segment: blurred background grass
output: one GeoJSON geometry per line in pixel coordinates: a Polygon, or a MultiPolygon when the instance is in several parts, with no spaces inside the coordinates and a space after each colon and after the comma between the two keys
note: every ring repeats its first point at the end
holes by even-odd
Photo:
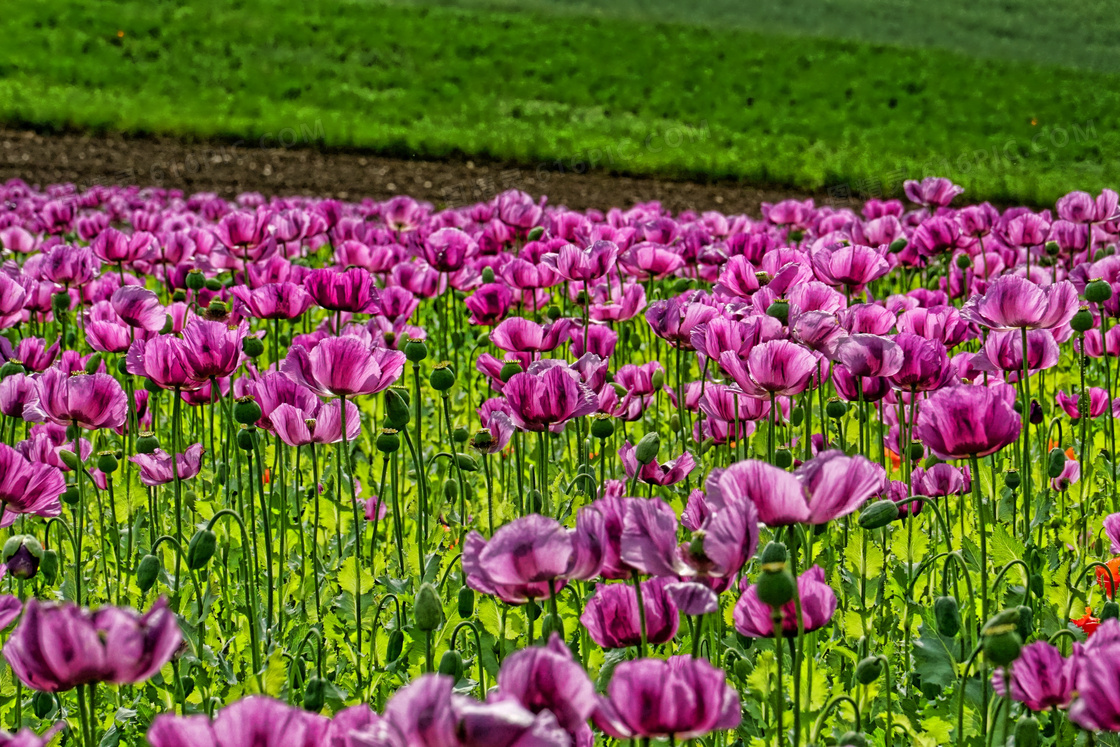
{"type": "Polygon", "coordinates": [[[896,193],[901,179],[943,174],[968,187],[970,198],[1045,203],[1070,190],[1116,186],[1120,136],[1110,127],[1120,108],[1120,18],[1100,0],[889,2],[881,0],[760,0],[749,4],[727,0],[426,0],[172,1],[31,0],[9,5],[0,16],[0,122],[43,130],[72,129],[358,148],[402,156],[491,158],[562,170],[596,168],[620,173],[722,179],[865,196],[896,193]]]}

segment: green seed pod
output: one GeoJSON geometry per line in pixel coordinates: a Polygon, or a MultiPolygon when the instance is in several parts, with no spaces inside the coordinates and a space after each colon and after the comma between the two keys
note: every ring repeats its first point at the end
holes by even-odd
{"type": "Polygon", "coordinates": [[[1050,257],[1056,256],[1060,253],[1061,249],[1060,245],[1055,241],[1047,241],[1044,246],[1045,251],[1050,257]]]}
{"type": "Polygon", "coordinates": [[[11,375],[24,372],[24,367],[19,361],[13,360],[9,360],[0,367],[0,378],[5,378],[11,375]]]}
{"type": "Polygon", "coordinates": [[[918,460],[922,458],[925,450],[923,445],[919,443],[913,443],[908,447],[909,455],[912,460],[918,460]]]}
{"type": "Polygon", "coordinates": [[[60,499],[62,502],[72,506],[77,504],[80,499],[80,494],[76,486],[71,485],[60,495],[60,499]]]}
{"type": "Polygon", "coordinates": [[[482,278],[483,282],[488,284],[495,282],[495,273],[492,266],[487,266],[483,268],[482,274],[482,278]]]}
{"type": "Polygon", "coordinates": [[[1016,631],[1022,641],[1026,641],[1034,631],[1033,620],[1033,611],[1031,607],[1024,605],[1018,606],[1019,615],[1019,619],[1016,631]]]}
{"type": "Polygon", "coordinates": [[[555,321],[562,317],[562,311],[559,306],[555,304],[550,304],[546,310],[546,316],[551,321],[555,321]]]}
{"type": "Polygon", "coordinates": [[[453,441],[458,444],[466,443],[469,440],[470,434],[466,428],[460,427],[454,430],[452,434],[453,441]]]}
{"type": "Polygon", "coordinates": [[[475,592],[470,587],[464,586],[459,589],[458,595],[457,606],[459,614],[462,619],[468,619],[473,615],[475,602],[475,592]]]}
{"type": "Polygon", "coordinates": [[[200,270],[196,269],[192,269],[187,274],[185,280],[185,284],[188,289],[197,291],[202,289],[206,284],[206,279],[200,270]]]}
{"type": "Polygon", "coordinates": [[[1011,490],[1017,489],[1021,483],[1021,478],[1017,470],[1009,470],[1004,476],[1004,485],[1011,490]]]}
{"type": "Polygon", "coordinates": [[[438,593],[432,584],[425,582],[420,586],[414,601],[414,615],[416,626],[420,631],[431,631],[437,629],[443,620],[443,614],[442,605],[438,593]]]}
{"type": "Polygon", "coordinates": [[[97,469],[106,474],[113,474],[118,469],[119,463],[117,458],[113,452],[101,452],[98,457],[97,464],[97,469]]]}
{"type": "Polygon", "coordinates": [[[503,364],[499,373],[499,377],[503,383],[507,382],[515,375],[522,372],[523,370],[520,364],[516,362],[511,361],[503,364]]]}
{"type": "Polygon", "coordinates": [[[445,361],[434,366],[429,378],[429,384],[435,390],[441,392],[446,392],[455,384],[456,378],[455,372],[452,366],[445,361]]]}
{"type": "Polygon", "coordinates": [[[138,454],[151,454],[160,447],[158,439],[152,432],[140,433],[135,443],[135,447],[138,454]]]}
{"type": "Polygon", "coordinates": [[[1016,722],[1013,733],[1013,743],[1015,747],[1038,747],[1041,743],[1041,736],[1039,722],[1032,716],[1020,716],[1016,722]]]}
{"type": "Polygon", "coordinates": [[[835,419],[839,419],[845,416],[848,410],[848,406],[845,402],[835,399],[831,399],[826,406],[826,415],[830,418],[835,419]]]}
{"type": "Polygon", "coordinates": [[[214,555],[216,551],[216,536],[214,532],[204,529],[196,532],[189,542],[187,554],[187,564],[190,569],[196,571],[205,567],[214,555]]]}
{"type": "Polygon", "coordinates": [[[59,555],[57,551],[52,549],[44,550],[43,556],[40,562],[40,573],[44,581],[48,586],[54,584],[56,579],[59,567],[59,555]]]}
{"type": "Polygon", "coordinates": [[[243,425],[250,426],[258,422],[262,416],[262,409],[251,394],[244,397],[238,398],[235,402],[233,410],[234,418],[237,422],[243,425]]]}
{"type": "Polygon", "coordinates": [[[206,289],[212,292],[219,292],[222,290],[223,286],[221,282],[218,278],[206,278],[203,284],[206,289]]]}
{"type": "Polygon", "coordinates": [[[57,703],[54,694],[40,691],[35,693],[32,699],[33,709],[35,716],[40,719],[46,719],[56,712],[57,708],[57,703]]]}
{"type": "Polygon", "coordinates": [[[532,228],[527,235],[527,241],[539,241],[543,237],[545,230],[543,226],[537,226],[532,228]]]}
{"type": "Polygon", "coordinates": [[[437,673],[451,677],[456,683],[463,677],[464,667],[462,655],[457,651],[451,649],[444,652],[440,660],[437,673]]]}
{"type": "Polygon", "coordinates": [[[898,505],[887,499],[875,502],[864,508],[859,517],[858,522],[859,526],[865,529],[870,530],[881,528],[898,519],[899,515],[898,505]]]}
{"type": "Polygon", "coordinates": [[[61,449],[57,452],[60,459],[66,466],[72,470],[77,468],[79,464],[78,456],[73,451],[65,449],[61,449]]]}
{"type": "Polygon", "coordinates": [[[757,585],[758,599],[772,608],[779,608],[793,599],[796,588],[796,581],[783,563],[781,569],[774,571],[764,570],[760,576],[757,585]]]}
{"type": "Polygon", "coordinates": [[[874,656],[865,658],[858,663],[856,667],[855,674],[856,681],[862,685],[867,686],[878,680],[883,671],[883,666],[881,658],[874,656]]]}
{"type": "Polygon", "coordinates": [[[1108,300],[1112,297],[1112,290],[1109,283],[1100,279],[1095,279],[1087,284],[1085,290],[1085,297],[1087,301],[1094,303],[1102,303],[1108,300]]]}
{"type": "Polygon", "coordinates": [[[778,299],[771,303],[766,310],[766,315],[775,318],[784,325],[787,324],[789,312],[789,302],[783,299],[778,299]]]}
{"type": "Polygon", "coordinates": [[[188,296],[186,290],[181,288],[176,288],[172,293],[171,299],[173,303],[182,303],[187,301],[188,296]]]}
{"type": "Polygon", "coordinates": [[[421,361],[427,358],[428,354],[426,343],[422,340],[414,338],[409,338],[404,347],[404,352],[407,360],[413,364],[417,364],[421,361]]]}
{"type": "Polygon", "coordinates": [[[655,431],[644,435],[638,442],[635,448],[635,456],[638,463],[642,465],[647,465],[654,461],[657,457],[660,446],[660,437],[655,431]]]}
{"type": "Polygon", "coordinates": [[[657,369],[651,377],[651,385],[654,391],[659,391],[665,386],[665,375],[663,370],[657,369]]]}
{"type": "Polygon", "coordinates": [[[51,301],[52,310],[57,314],[62,314],[70,309],[72,301],[68,291],[60,291],[53,294],[51,301]]]}
{"type": "Polygon", "coordinates": [[[308,711],[318,713],[325,705],[327,681],[318,677],[312,677],[307,680],[304,690],[303,697],[303,708],[308,711]]]}
{"type": "Polygon", "coordinates": [[[678,413],[673,413],[670,418],[669,426],[672,433],[679,433],[681,429],[681,423],[680,418],[678,413]]]}
{"type": "Polygon", "coordinates": [[[1066,461],[1066,456],[1063,450],[1059,447],[1055,447],[1049,452],[1047,472],[1049,478],[1056,478],[1060,477],[1064,468],[1066,461]]]}
{"type": "Polygon", "coordinates": [[[390,454],[396,452],[400,447],[400,438],[396,430],[390,428],[386,428],[381,431],[376,440],[376,448],[384,454],[390,454]]]}
{"type": "Polygon", "coordinates": [[[776,565],[784,567],[788,560],[788,550],[784,543],[771,541],[764,548],[760,558],[760,563],[765,571],[767,566],[776,565]]]}
{"type": "Polygon", "coordinates": [[[388,642],[387,649],[387,661],[392,662],[397,661],[403,652],[404,638],[403,632],[398,629],[391,632],[388,642]]]}
{"type": "Polygon", "coordinates": [[[983,649],[986,659],[995,666],[1008,666],[1019,657],[1022,646],[1022,640],[1017,631],[1020,620],[1020,612],[1018,608],[1014,608],[1002,611],[991,618],[984,626],[981,632],[983,649]]]}
{"type": "Polygon", "coordinates": [[[615,429],[612,418],[604,413],[598,413],[592,420],[590,428],[590,432],[593,437],[602,440],[609,438],[613,435],[615,429]]]}
{"type": "Polygon", "coordinates": [[[237,443],[239,448],[245,451],[252,451],[256,444],[256,432],[255,428],[243,427],[237,434],[237,443]]]}
{"type": "Polygon", "coordinates": [[[385,421],[386,427],[398,432],[407,427],[410,421],[409,404],[406,398],[407,394],[404,390],[394,387],[386,390],[385,395],[386,414],[385,421]]]}
{"type": "Polygon", "coordinates": [[[161,568],[159,559],[150,553],[141,558],[136,571],[136,578],[137,584],[143,593],[150,590],[157,580],[161,568]]]}
{"type": "Polygon", "coordinates": [[[221,298],[213,298],[207,306],[206,315],[209,318],[219,320],[225,318],[229,313],[229,307],[221,298]]]}
{"type": "Polygon", "coordinates": [[[961,630],[962,622],[957,599],[951,596],[941,596],[935,600],[933,609],[937,630],[941,635],[951,638],[955,637],[961,630]]]}
{"type": "Polygon", "coordinates": [[[1092,313],[1086,307],[1082,307],[1073,317],[1070,322],[1072,329],[1077,332],[1085,332],[1093,328],[1094,320],[1092,313]]]}
{"type": "Polygon", "coordinates": [[[258,358],[264,351],[264,344],[260,338],[253,336],[248,336],[242,339],[242,350],[249,358],[258,358]]]}
{"type": "Polygon", "coordinates": [[[793,464],[793,456],[789,449],[782,448],[775,451],[775,465],[781,469],[787,469],[793,464]]]}
{"type": "Polygon", "coordinates": [[[972,266],[972,262],[970,257],[966,254],[962,254],[956,258],[956,264],[957,268],[962,270],[966,270],[972,266]]]}
{"type": "Polygon", "coordinates": [[[1099,618],[1102,622],[1107,619],[1115,619],[1120,618],[1120,604],[1111,600],[1106,602],[1102,605],[1099,618]]]}

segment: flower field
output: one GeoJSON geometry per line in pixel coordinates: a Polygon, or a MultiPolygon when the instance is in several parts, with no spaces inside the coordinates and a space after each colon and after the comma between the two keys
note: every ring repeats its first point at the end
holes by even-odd
{"type": "Polygon", "coordinates": [[[948,178],[906,182],[904,200],[870,200],[854,211],[792,200],[763,205],[763,217],[666,211],[658,203],[577,212],[510,190],[487,202],[442,210],[403,195],[383,202],[200,193],[106,186],[0,186],[0,527],[1,745],[201,747],[587,747],[618,742],[716,745],[1115,745],[1120,727],[1120,523],[1113,396],[1120,346],[1120,211],[1116,192],[1070,192],[1046,210],[974,204],[948,178]]]}

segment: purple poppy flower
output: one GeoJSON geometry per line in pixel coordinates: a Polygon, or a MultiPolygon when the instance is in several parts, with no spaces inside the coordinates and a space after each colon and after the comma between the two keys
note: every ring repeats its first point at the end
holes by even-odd
{"type": "Polygon", "coordinates": [[[952,376],[952,369],[949,365],[948,354],[945,346],[941,341],[934,339],[927,339],[913,333],[901,333],[895,336],[894,341],[903,353],[902,366],[894,373],[887,376],[893,386],[906,391],[931,391],[941,388],[952,376]]]}
{"type": "Polygon", "coordinates": [[[10,526],[15,520],[17,514],[30,513],[46,517],[58,516],[61,512],[60,496],[66,489],[65,480],[59,469],[46,463],[30,461],[17,450],[5,444],[0,444],[0,500],[5,512],[4,520],[0,526],[10,526]]]}
{"type": "Polygon", "coordinates": [[[19,420],[25,420],[25,411],[33,420],[40,411],[38,407],[38,386],[34,379],[25,374],[12,374],[0,380],[0,414],[19,420]]]}
{"type": "Polygon", "coordinates": [[[685,259],[670,247],[646,241],[632,246],[626,251],[619,254],[619,264],[632,276],[640,280],[652,279],[660,279],[676,271],[685,265],[685,259]]]}
{"type": "MultiPolygon", "coordinates": [[[[332,444],[342,441],[341,404],[342,400],[334,400],[323,404],[316,400],[313,409],[303,410],[286,403],[279,404],[268,415],[272,429],[280,440],[290,446],[302,446],[310,444],[332,444]]],[[[353,442],[361,435],[361,420],[359,408],[349,399],[346,403],[346,442],[353,442]]]]}
{"type": "MultiPolygon", "coordinates": [[[[797,578],[798,594],[800,599],[802,624],[806,633],[818,630],[830,622],[837,606],[837,600],[835,594],[825,581],[825,571],[815,564],[797,578]]],[[[754,638],[773,637],[775,628],[771,608],[759,599],[756,586],[749,586],[739,598],[734,609],[733,617],[736,630],[743,635],[754,638]]],[[[795,602],[792,600],[781,608],[781,631],[784,636],[791,637],[798,634],[798,622],[795,602]]]]}
{"type": "Polygon", "coordinates": [[[473,294],[465,299],[464,303],[471,312],[470,324],[481,325],[495,325],[502,321],[510,310],[513,300],[511,291],[506,285],[499,283],[487,283],[478,287],[473,294]]]}
{"type": "Polygon", "coordinates": [[[552,350],[559,346],[567,337],[572,323],[570,319],[562,318],[544,326],[520,317],[513,317],[504,320],[490,332],[490,340],[496,347],[507,352],[530,353],[538,353],[552,350]]]}
{"type": "Polygon", "coordinates": [[[41,271],[43,278],[66,288],[77,288],[91,282],[97,273],[100,263],[90,248],[60,244],[44,253],[41,271]]]}
{"type": "Polygon", "coordinates": [[[223,322],[205,320],[197,317],[191,319],[184,328],[182,333],[183,345],[183,358],[190,377],[199,382],[230,376],[241,364],[245,357],[242,348],[243,340],[248,334],[248,324],[245,320],[239,325],[231,326],[223,322]]]}
{"type": "MultiPolygon", "coordinates": [[[[1111,405],[1107,390],[1097,387],[1089,387],[1089,417],[1095,419],[1110,411],[1111,405]]],[[[1081,417],[1079,406],[1080,396],[1075,393],[1067,395],[1064,391],[1058,391],[1056,395],[1057,403],[1072,419],[1076,420],[1081,417]]]]}
{"type": "Polygon", "coordinates": [[[110,375],[102,373],[89,374],[81,373],[70,375],[56,368],[50,368],[39,379],[39,395],[34,420],[47,419],[61,425],[74,425],[91,430],[120,427],[127,417],[127,398],[119,382],[110,375]]]}
{"type": "Polygon", "coordinates": [[[138,454],[130,457],[130,461],[136,464],[140,471],[140,479],[143,484],[151,487],[171,483],[175,477],[173,470],[177,467],[179,479],[184,480],[196,477],[201,468],[201,459],[203,451],[201,443],[196,443],[188,448],[184,453],[177,455],[174,468],[169,454],[158,448],[151,454],[138,454]]]}
{"type": "Polygon", "coordinates": [[[1120,554],[1120,513],[1114,513],[1109,515],[1104,519],[1103,524],[1106,535],[1110,541],[1110,552],[1114,554],[1120,554]]]}
{"type": "Polygon", "coordinates": [[[467,259],[478,251],[478,245],[468,234],[458,228],[442,228],[432,233],[423,243],[424,257],[430,266],[441,272],[455,272],[462,269],[467,259]]]}
{"type": "MultiPolygon", "coordinates": [[[[249,696],[235,702],[220,710],[213,722],[205,715],[182,716],[163,714],[154,719],[146,737],[151,747],[238,747],[246,745],[257,747],[323,747],[323,740],[328,733],[329,723],[327,718],[267,697],[249,696]]],[[[357,747],[357,742],[342,742],[349,747],[357,747]]]]}
{"type": "MultiPolygon", "coordinates": [[[[640,618],[636,591],[630,583],[598,584],[595,592],[584,608],[580,621],[587,630],[592,640],[603,648],[622,648],[639,645],[641,641],[640,618]]],[[[667,587],[675,582],[673,578],[661,577],[641,582],[647,638],[647,642],[654,645],[668,642],[674,638],[678,630],[680,618],[679,609],[667,592],[667,587]]]]}
{"type": "Polygon", "coordinates": [[[400,379],[406,361],[404,353],[379,347],[373,347],[362,339],[354,336],[325,338],[309,352],[301,345],[293,345],[279,368],[282,372],[322,396],[349,396],[379,393],[400,379]]]}
{"type": "Polygon", "coordinates": [[[754,347],[748,355],[745,362],[735,353],[728,351],[721,354],[719,360],[721,366],[742,390],[751,396],[767,398],[774,395],[792,396],[800,393],[809,387],[817,370],[817,360],[812,353],[787,340],[773,340],[754,347]]]}
{"type": "Polygon", "coordinates": [[[1077,292],[1072,283],[1065,281],[1043,288],[1019,275],[1002,275],[989,285],[985,294],[974,296],[962,308],[961,313],[964,318],[982,326],[994,329],[1049,329],[1067,324],[1080,307],[1077,292]]]}
{"type": "Polygon", "coordinates": [[[129,348],[126,358],[126,369],[131,374],[145,377],[165,389],[193,389],[199,387],[202,382],[193,377],[192,371],[187,365],[186,343],[176,335],[156,335],[148,340],[136,339],[129,348]]]}
{"type": "Polygon", "coordinates": [[[570,282],[588,282],[603,277],[613,267],[619,252],[618,246],[612,241],[600,240],[591,245],[587,250],[582,250],[571,244],[564,244],[557,249],[555,253],[549,253],[542,256],[541,260],[556,270],[559,275],[570,282]]]}
{"type": "MultiPolygon", "coordinates": [[[[994,330],[989,332],[983,346],[983,359],[973,364],[982,369],[985,360],[995,370],[1001,370],[1013,375],[1008,378],[1016,382],[1021,376],[1023,365],[1023,353],[1021,332],[1017,330],[994,330]]],[[[1057,365],[1060,355],[1058,344],[1050,330],[1044,329],[1034,329],[1027,332],[1027,364],[1030,371],[1046,370],[1057,365]]]]}
{"type": "Polygon", "coordinates": [[[905,361],[905,351],[890,338],[869,334],[853,334],[838,343],[835,354],[839,362],[843,363],[853,376],[868,377],[888,377],[897,373],[905,361]]]}
{"type": "MultiPolygon", "coordinates": [[[[1023,646],[1020,656],[1011,667],[1010,686],[1011,697],[1033,711],[1038,712],[1058,708],[1066,708],[1072,699],[1078,676],[1080,652],[1077,648],[1070,658],[1063,658],[1059,650],[1047,641],[1037,641],[1023,646]]],[[[1002,669],[996,669],[992,676],[992,685],[997,695],[1003,698],[1007,691],[1007,682],[1002,669]]]]}
{"type": "Polygon", "coordinates": [[[920,182],[913,180],[905,180],[904,185],[904,191],[909,201],[928,207],[944,207],[949,205],[955,197],[965,191],[962,187],[955,185],[948,179],[940,177],[927,177],[920,182]]]}
{"type": "Polygon", "coordinates": [[[131,345],[133,337],[131,329],[123,323],[115,321],[89,320],[85,325],[86,341],[94,351],[105,353],[126,353],[131,345]]]}
{"type": "Polygon", "coordinates": [[[546,645],[523,648],[504,660],[496,678],[500,694],[513,698],[532,713],[550,711],[563,729],[573,736],[573,743],[579,743],[577,735],[590,736],[587,722],[597,705],[597,698],[594,686],[584,669],[574,659],[571,651],[555,631],[546,645]]]}
{"type": "Polygon", "coordinates": [[[304,287],[291,282],[265,284],[254,289],[241,285],[234,286],[230,292],[239,303],[242,310],[249,315],[259,319],[275,319],[290,320],[300,318],[315,302],[304,287]]]}
{"type": "Polygon", "coordinates": [[[61,692],[83,684],[104,682],[118,684],[143,682],[158,672],[172,657],[183,641],[175,614],[168,608],[165,600],[160,599],[143,615],[124,608],[108,607],[92,612],[69,603],[56,604],[42,603],[32,597],[27,603],[20,623],[5,643],[3,654],[17,677],[29,688],[49,692],[61,692]]]}
{"type": "Polygon", "coordinates": [[[974,336],[969,324],[955,307],[941,305],[925,308],[910,309],[899,315],[897,326],[899,333],[912,333],[928,339],[940,340],[946,347],[951,349],[974,336]]]}
{"type": "Polygon", "coordinates": [[[471,446],[482,453],[493,454],[502,451],[509,443],[516,428],[509,415],[502,411],[494,411],[484,420],[484,430],[480,431],[471,441],[471,446]]]}
{"type": "Polygon", "coordinates": [[[601,697],[593,718],[594,723],[607,734],[617,739],[673,737],[678,740],[689,740],[719,730],[734,729],[741,721],[741,705],[738,693],[726,680],[725,673],[705,660],[688,656],[673,656],[666,660],[646,658],[620,663],[614,670],[605,697],[601,697]]]}
{"type": "Polygon", "coordinates": [[[645,317],[656,335],[666,340],[675,347],[690,349],[692,332],[699,325],[710,321],[720,314],[716,308],[698,302],[699,292],[692,292],[667,300],[654,302],[646,309],[645,317]]]}
{"type": "Polygon", "coordinates": [[[696,468],[696,460],[686,451],[680,456],[661,465],[656,459],[645,465],[638,464],[634,446],[627,440],[619,450],[619,454],[628,478],[632,479],[636,476],[639,481],[646,483],[663,486],[672,485],[681,481],[696,468]]]}
{"type": "Polygon", "coordinates": [[[577,531],[569,530],[553,519],[534,514],[516,520],[498,529],[489,541],[476,531],[469,532],[464,545],[462,562],[467,585],[480,592],[496,596],[510,604],[522,604],[532,599],[544,598],[561,589],[570,578],[580,576],[593,577],[598,569],[586,576],[586,568],[581,568],[583,558],[581,544],[588,540],[577,531]]]}
{"type": "Polygon", "coordinates": [[[917,439],[942,459],[965,459],[973,456],[982,457],[995,453],[1018,439],[1022,421],[1004,397],[989,388],[981,386],[958,385],[939,390],[923,402],[919,412],[916,434],[917,439]]]}
{"type": "Polygon", "coordinates": [[[242,211],[232,212],[222,216],[215,227],[214,232],[222,244],[237,256],[244,257],[259,247],[268,239],[268,232],[271,215],[262,209],[255,212],[242,211]]]}
{"type": "Polygon", "coordinates": [[[918,494],[933,497],[938,497],[967,494],[971,488],[971,469],[967,466],[959,468],[945,462],[941,462],[927,469],[916,467],[912,472],[912,482],[918,494]]]}
{"type": "Polygon", "coordinates": [[[166,313],[156,294],[149,290],[138,286],[127,285],[119,288],[113,293],[110,301],[115,312],[122,321],[131,327],[139,328],[151,332],[160,332],[166,324],[166,313]]]}
{"type": "Polygon", "coordinates": [[[1085,224],[1106,222],[1117,218],[1118,193],[1105,188],[1095,200],[1089,193],[1078,191],[1069,193],[1058,199],[1056,208],[1059,218],[1068,222],[1085,224]]]}
{"type": "Polygon", "coordinates": [[[834,245],[817,250],[810,255],[813,270],[819,280],[831,286],[845,288],[849,291],[861,292],[867,284],[887,274],[890,269],[890,265],[880,250],[866,246],[850,245],[834,245]]]}
{"type": "Polygon", "coordinates": [[[1075,691],[1077,695],[1069,708],[1068,714],[1071,721],[1086,730],[1120,731],[1120,669],[1115,665],[1120,653],[1120,621],[1110,619],[1102,622],[1082,649],[1082,654],[1078,659],[1075,691]]]}
{"type": "Polygon", "coordinates": [[[598,408],[598,399],[582,380],[577,372],[562,365],[541,370],[530,367],[530,371],[515,374],[508,380],[503,388],[504,397],[510,408],[512,419],[519,428],[530,431],[542,431],[551,426],[559,425],[571,419],[594,413],[598,408]]]}
{"type": "Polygon", "coordinates": [[[54,737],[66,728],[65,723],[60,722],[50,728],[40,736],[28,729],[22,729],[12,735],[0,730],[0,747],[46,747],[54,741],[54,737]]]}
{"type": "Polygon", "coordinates": [[[345,270],[326,268],[312,270],[304,280],[304,287],[317,305],[329,311],[344,311],[370,314],[377,313],[380,306],[379,292],[375,285],[373,276],[367,269],[356,267],[351,267],[345,270]]]}

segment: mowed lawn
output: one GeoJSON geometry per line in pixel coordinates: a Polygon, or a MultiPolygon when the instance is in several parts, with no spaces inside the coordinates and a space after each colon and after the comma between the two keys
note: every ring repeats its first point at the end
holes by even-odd
{"type": "Polygon", "coordinates": [[[1119,182],[1120,137],[1111,126],[1120,112],[1120,60],[1108,36],[1117,24],[1095,0],[1058,0],[1029,24],[1035,6],[1015,0],[989,7],[949,0],[943,17],[914,2],[892,3],[888,20],[860,16],[874,0],[762,1],[747,15],[728,0],[699,0],[688,13],[669,0],[566,0],[457,0],[453,3],[246,0],[235,2],[35,0],[11,5],[0,17],[0,121],[27,126],[229,138],[254,143],[357,148],[418,157],[467,156],[508,160],[541,168],[728,179],[862,196],[896,194],[902,179],[940,174],[967,186],[971,198],[1044,203],[1074,188],[1094,190],[1119,182]],[[1063,31],[1068,25],[1096,20],[1079,38],[1063,31]],[[1058,30],[1040,28],[1049,17],[1058,30]]]}

